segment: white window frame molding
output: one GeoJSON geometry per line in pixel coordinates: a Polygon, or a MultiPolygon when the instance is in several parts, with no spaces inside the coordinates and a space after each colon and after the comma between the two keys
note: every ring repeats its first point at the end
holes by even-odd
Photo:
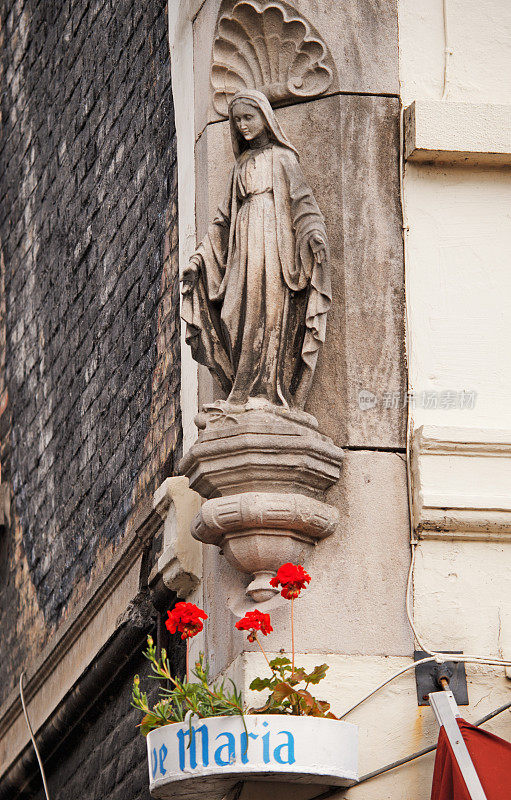
{"type": "Polygon", "coordinates": [[[423,100],[416,100],[404,110],[404,156],[407,161],[419,163],[447,163],[474,166],[480,165],[507,166],[511,164],[511,105],[481,104],[423,100]]]}
{"type": "Polygon", "coordinates": [[[446,539],[493,541],[511,541],[511,431],[504,430],[434,426],[422,426],[413,434],[411,467],[414,527],[421,539],[446,539]]]}

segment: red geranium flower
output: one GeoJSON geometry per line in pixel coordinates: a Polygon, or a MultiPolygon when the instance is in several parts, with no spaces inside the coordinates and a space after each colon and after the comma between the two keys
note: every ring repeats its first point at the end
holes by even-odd
{"type": "Polygon", "coordinates": [[[297,598],[301,591],[311,579],[308,574],[301,565],[295,565],[291,563],[286,563],[279,568],[275,577],[269,581],[272,586],[278,588],[280,584],[282,587],[281,593],[284,598],[291,599],[297,598]]]}
{"type": "Polygon", "coordinates": [[[173,634],[179,631],[183,640],[193,637],[198,633],[203,630],[203,624],[201,620],[207,619],[208,615],[194,604],[185,602],[178,602],[172,610],[168,612],[168,619],[164,622],[170,633],[173,634]]]}
{"type": "Polygon", "coordinates": [[[265,636],[273,631],[270,620],[270,614],[263,613],[256,609],[251,612],[247,612],[243,618],[236,622],[235,627],[240,630],[249,630],[248,641],[252,642],[255,641],[256,633],[258,630],[265,636]]]}

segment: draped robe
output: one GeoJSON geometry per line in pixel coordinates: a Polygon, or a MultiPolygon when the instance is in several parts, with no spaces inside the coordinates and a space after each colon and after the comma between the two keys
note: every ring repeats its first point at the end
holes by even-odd
{"type": "Polygon", "coordinates": [[[197,252],[201,265],[192,289],[183,294],[182,315],[187,325],[186,339],[196,360],[210,368],[233,404],[243,404],[253,397],[263,398],[276,405],[302,407],[315,367],[319,349],[325,338],[326,317],[331,301],[328,245],[324,221],[293,149],[271,142],[263,148],[242,151],[231,173],[227,195],[197,252]],[[314,258],[309,242],[312,233],[318,233],[325,243],[326,256],[321,263],[314,258]]]}

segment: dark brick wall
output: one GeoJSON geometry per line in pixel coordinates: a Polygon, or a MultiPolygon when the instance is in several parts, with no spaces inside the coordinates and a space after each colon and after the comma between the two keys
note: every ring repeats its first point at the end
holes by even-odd
{"type": "Polygon", "coordinates": [[[0,445],[2,478],[13,490],[13,526],[1,544],[0,583],[0,650],[11,657],[0,661],[0,702],[12,687],[23,662],[45,643],[111,554],[127,527],[139,499],[173,471],[179,455],[179,344],[176,211],[175,142],[165,4],[159,0],[0,0],[0,67],[2,135],[0,157],[0,233],[3,291],[0,313],[0,445]]]}
{"type": "MultiPolygon", "coordinates": [[[[154,698],[157,685],[148,678],[148,664],[142,656],[138,654],[115,680],[53,756],[45,765],[46,776],[52,800],[68,800],[73,797],[82,800],[150,800],[146,747],[146,741],[137,728],[142,714],[130,706],[132,679],[134,674],[140,675],[143,688],[154,698]]],[[[38,775],[32,782],[32,791],[28,790],[23,793],[23,799],[44,800],[41,779],[38,775]]]]}

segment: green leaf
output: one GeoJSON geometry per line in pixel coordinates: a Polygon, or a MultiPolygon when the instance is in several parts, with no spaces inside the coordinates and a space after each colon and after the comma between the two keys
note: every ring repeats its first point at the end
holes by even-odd
{"type": "Polygon", "coordinates": [[[305,709],[312,709],[315,703],[315,700],[309,692],[305,690],[296,690],[295,693],[299,699],[300,706],[305,709]]]}
{"type": "Polygon", "coordinates": [[[276,703],[280,703],[285,699],[296,693],[294,688],[290,684],[286,682],[281,682],[276,685],[273,692],[271,696],[272,701],[276,703]]]}
{"type": "Polygon", "coordinates": [[[326,673],[329,668],[327,664],[321,664],[323,665],[316,666],[312,672],[304,675],[304,680],[308,682],[308,683],[317,684],[326,677],[326,673]]]}
{"type": "Polygon", "coordinates": [[[160,718],[151,712],[150,712],[144,716],[140,725],[141,732],[145,737],[152,730],[165,724],[160,718]]]}
{"type": "Polygon", "coordinates": [[[261,714],[268,713],[269,705],[269,703],[266,703],[263,707],[257,708],[253,707],[249,708],[247,713],[250,714],[261,714]]]}
{"type": "Polygon", "coordinates": [[[287,680],[291,685],[295,685],[301,682],[307,678],[307,674],[303,668],[298,668],[289,676],[288,676],[287,680]]]}
{"type": "Polygon", "coordinates": [[[192,711],[201,718],[208,717],[230,715],[244,715],[241,694],[231,680],[232,689],[226,687],[225,681],[219,681],[210,688],[207,683],[208,671],[208,664],[204,663],[202,653],[196,665],[196,676],[200,682],[184,682],[172,677],[168,671],[168,661],[165,675],[149,675],[154,678],[165,677],[165,685],[160,687],[159,697],[152,710],[147,707],[147,694],[134,692],[132,696],[132,704],[143,712],[144,716],[140,725],[141,731],[145,736],[150,730],[172,722],[179,722],[183,721],[188,711],[192,711]],[[171,686],[167,684],[167,673],[170,678],[171,686]]]}
{"type": "Polygon", "coordinates": [[[269,678],[262,679],[258,677],[256,677],[249,686],[250,690],[258,691],[262,691],[266,689],[272,688],[273,680],[269,678]]]}
{"type": "Polygon", "coordinates": [[[279,671],[280,672],[284,671],[289,670],[291,666],[291,662],[288,658],[284,657],[277,657],[269,662],[271,668],[279,671]]]}

